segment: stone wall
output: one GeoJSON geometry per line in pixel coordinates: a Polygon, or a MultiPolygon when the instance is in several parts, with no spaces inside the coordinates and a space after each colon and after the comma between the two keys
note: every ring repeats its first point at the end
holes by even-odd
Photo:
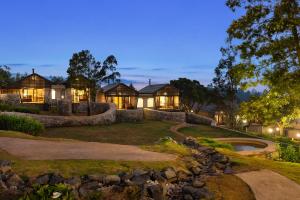
{"type": "Polygon", "coordinates": [[[118,122],[137,122],[142,121],[144,117],[143,113],[143,109],[134,109],[130,110],[117,110],[116,114],[118,115],[116,117],[118,122]]]}
{"type": "MultiPolygon", "coordinates": [[[[100,103],[90,102],[90,104],[91,114],[94,115],[100,114],[104,112],[108,109],[107,103],[100,103]]],[[[73,113],[87,113],[87,102],[80,102],[82,103],[78,103],[72,104],[72,109],[73,113]]]]}
{"type": "Polygon", "coordinates": [[[15,94],[0,94],[0,102],[2,102],[6,104],[12,105],[16,105],[20,104],[21,101],[20,96],[21,95],[15,94]]]}
{"type": "Polygon", "coordinates": [[[204,116],[193,113],[187,113],[186,119],[188,123],[197,124],[201,124],[213,126],[216,126],[216,121],[211,118],[204,116]]]}
{"type": "Polygon", "coordinates": [[[144,111],[144,117],[145,119],[154,120],[162,120],[171,121],[180,122],[184,122],[186,121],[186,117],[185,112],[169,112],[156,110],[145,108],[144,111]]]}
{"type": "Polygon", "coordinates": [[[108,105],[104,105],[110,108],[105,112],[101,114],[89,116],[61,116],[41,115],[24,113],[12,112],[0,112],[0,114],[13,115],[21,116],[25,116],[33,118],[41,122],[46,127],[57,127],[76,126],[97,125],[105,125],[114,123],[116,120],[116,108],[114,104],[110,104],[108,105]]]}

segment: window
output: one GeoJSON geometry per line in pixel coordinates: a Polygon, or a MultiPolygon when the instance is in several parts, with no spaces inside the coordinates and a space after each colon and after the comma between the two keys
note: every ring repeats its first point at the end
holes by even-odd
{"type": "Polygon", "coordinates": [[[154,98],[148,98],[147,101],[147,107],[154,107],[154,98]]]}
{"type": "Polygon", "coordinates": [[[138,98],[137,108],[143,108],[143,98],[138,98]]]}
{"type": "Polygon", "coordinates": [[[55,99],[56,96],[55,92],[56,93],[55,89],[51,89],[51,98],[54,99],[55,99]]]}
{"type": "Polygon", "coordinates": [[[166,98],[168,98],[164,96],[160,96],[160,106],[162,107],[166,107],[166,98]]]}
{"type": "Polygon", "coordinates": [[[178,96],[174,96],[174,105],[175,107],[179,107],[179,97],[178,96]]]}

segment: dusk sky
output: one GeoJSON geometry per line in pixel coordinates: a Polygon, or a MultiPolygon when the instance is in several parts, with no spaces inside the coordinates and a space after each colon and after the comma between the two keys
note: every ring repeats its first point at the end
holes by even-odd
{"type": "Polygon", "coordinates": [[[56,75],[66,76],[66,71],[69,60],[73,53],[87,48],[98,60],[103,61],[105,57],[111,54],[115,55],[119,63],[118,67],[123,79],[130,80],[138,89],[151,78],[153,83],[165,83],[172,79],[183,77],[199,80],[203,84],[210,84],[216,66],[220,57],[219,49],[224,44],[226,36],[226,29],[235,15],[225,6],[225,0],[125,0],[40,0],[32,1],[7,0],[1,1],[0,24],[0,64],[10,65],[12,72],[30,73],[32,68],[35,68],[37,73],[45,76],[56,75]]]}

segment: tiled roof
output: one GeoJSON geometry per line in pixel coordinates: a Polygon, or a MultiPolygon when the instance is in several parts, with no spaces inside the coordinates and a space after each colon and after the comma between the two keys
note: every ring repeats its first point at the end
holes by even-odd
{"type": "Polygon", "coordinates": [[[118,86],[120,83],[112,83],[114,84],[109,84],[103,87],[102,88],[103,92],[106,92],[118,86]]]}
{"type": "Polygon", "coordinates": [[[169,84],[155,84],[153,85],[149,85],[143,88],[139,91],[139,93],[144,94],[152,94],[156,92],[164,87],[168,85],[169,84]]]}

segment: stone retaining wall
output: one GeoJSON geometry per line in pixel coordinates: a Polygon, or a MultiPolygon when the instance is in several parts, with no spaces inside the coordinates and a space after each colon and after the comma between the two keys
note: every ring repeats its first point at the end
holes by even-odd
{"type": "Polygon", "coordinates": [[[114,104],[107,104],[109,105],[105,105],[110,109],[101,114],[89,116],[60,116],[42,115],[25,113],[13,112],[0,112],[0,114],[10,115],[25,116],[33,118],[41,122],[46,127],[58,127],[75,126],[96,125],[102,125],[111,124],[115,122],[116,120],[116,108],[114,104]]]}
{"type": "Polygon", "coordinates": [[[215,126],[216,124],[215,120],[212,119],[208,117],[200,115],[193,113],[187,113],[186,119],[188,123],[197,124],[202,124],[206,125],[215,126]]]}
{"type": "Polygon", "coordinates": [[[185,112],[171,112],[161,111],[145,108],[144,111],[144,117],[145,119],[154,120],[163,120],[179,122],[184,122],[186,121],[186,117],[185,112]]]}
{"type": "Polygon", "coordinates": [[[21,95],[15,94],[0,94],[0,102],[2,102],[6,104],[13,105],[19,105],[21,101],[20,96],[21,95]]]}
{"type": "Polygon", "coordinates": [[[142,121],[144,117],[143,110],[144,109],[134,109],[130,110],[117,110],[116,112],[116,116],[117,114],[116,118],[118,122],[137,122],[142,121]]]}

